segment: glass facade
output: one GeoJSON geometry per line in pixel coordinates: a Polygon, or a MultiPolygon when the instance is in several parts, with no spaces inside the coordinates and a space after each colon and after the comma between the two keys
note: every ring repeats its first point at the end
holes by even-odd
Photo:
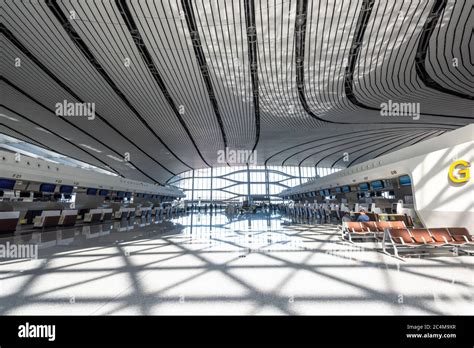
{"type": "Polygon", "coordinates": [[[328,175],[341,169],[329,168],[302,167],[292,166],[242,166],[240,167],[222,167],[198,169],[184,172],[172,178],[168,182],[169,185],[174,186],[184,191],[187,200],[194,201],[243,201],[250,195],[255,200],[271,200],[276,201],[281,199],[275,195],[283,190],[306,182],[311,179],[328,175]]]}

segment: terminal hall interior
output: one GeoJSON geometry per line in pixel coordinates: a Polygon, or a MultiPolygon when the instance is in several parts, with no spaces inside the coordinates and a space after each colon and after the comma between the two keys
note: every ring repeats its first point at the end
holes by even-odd
{"type": "Polygon", "coordinates": [[[472,171],[474,140],[473,0],[165,0],[46,0],[24,1],[2,0],[0,100],[0,315],[474,315],[474,201],[472,171]]]}

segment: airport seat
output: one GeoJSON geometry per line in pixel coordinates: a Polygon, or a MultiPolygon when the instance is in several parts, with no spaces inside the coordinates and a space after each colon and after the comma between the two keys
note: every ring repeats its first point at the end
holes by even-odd
{"type": "Polygon", "coordinates": [[[376,222],[377,232],[385,232],[383,231],[387,228],[390,228],[391,226],[389,221],[378,221],[376,222]]]}
{"type": "Polygon", "coordinates": [[[106,221],[111,220],[113,212],[112,208],[105,208],[107,209],[102,209],[102,215],[100,221],[106,221]]]}
{"type": "Polygon", "coordinates": [[[459,242],[463,241],[467,244],[472,245],[474,245],[474,236],[470,235],[469,231],[465,228],[459,228],[453,227],[455,228],[448,228],[448,231],[454,240],[459,242]]]}
{"type": "Polygon", "coordinates": [[[395,229],[387,228],[384,233],[382,245],[382,248],[385,253],[388,253],[388,249],[393,249],[395,256],[399,258],[399,251],[402,250],[410,250],[410,251],[415,249],[426,248],[424,243],[421,244],[415,241],[407,228],[395,229]]]}
{"type": "Polygon", "coordinates": [[[360,223],[365,230],[373,232],[377,232],[378,231],[376,222],[374,221],[369,221],[367,222],[362,222],[360,223]]]}
{"type": "Polygon", "coordinates": [[[96,209],[90,209],[89,212],[84,215],[83,223],[89,223],[100,222],[100,221],[102,217],[102,209],[98,208],[96,209]]]}
{"type": "Polygon", "coordinates": [[[456,245],[462,245],[467,243],[463,239],[458,241],[454,239],[452,235],[450,233],[447,228],[430,228],[429,230],[432,235],[434,240],[437,242],[444,242],[445,244],[456,245]]]}
{"type": "Polygon", "coordinates": [[[374,239],[375,237],[374,231],[370,231],[367,226],[360,222],[343,222],[342,229],[342,238],[351,242],[352,242],[356,239],[366,240],[367,239],[374,239]]]}
{"type": "Polygon", "coordinates": [[[399,229],[390,229],[392,228],[388,229],[387,230],[392,243],[397,244],[411,246],[416,246],[416,242],[412,237],[407,228],[399,229]]]}
{"type": "Polygon", "coordinates": [[[386,228],[397,229],[403,229],[407,227],[403,221],[379,221],[375,222],[376,229],[374,230],[376,236],[378,240],[382,240],[383,239],[383,235],[386,228]]]}
{"type": "Polygon", "coordinates": [[[40,216],[36,216],[34,220],[33,221],[33,227],[36,228],[43,228],[54,227],[58,226],[59,220],[60,220],[61,212],[60,210],[50,210],[46,211],[42,211],[42,212],[40,216]]]}
{"type": "Polygon", "coordinates": [[[20,213],[19,211],[9,211],[7,212],[0,212],[0,233],[11,233],[15,232],[16,229],[19,221],[20,213]]]}
{"type": "Polygon", "coordinates": [[[61,215],[58,224],[60,226],[74,226],[76,222],[78,213],[78,210],[63,210],[61,213],[61,215]]]}

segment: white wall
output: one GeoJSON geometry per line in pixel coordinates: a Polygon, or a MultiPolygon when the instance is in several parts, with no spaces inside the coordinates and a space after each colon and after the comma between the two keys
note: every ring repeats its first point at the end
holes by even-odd
{"type": "Polygon", "coordinates": [[[460,226],[468,228],[471,233],[474,233],[474,202],[473,179],[463,184],[456,184],[451,182],[448,176],[449,167],[455,160],[460,159],[467,161],[474,165],[473,151],[474,141],[470,141],[459,145],[430,153],[424,156],[417,157],[411,173],[412,178],[414,199],[415,208],[421,220],[427,227],[448,226],[460,226]]]}
{"type": "Polygon", "coordinates": [[[412,179],[414,202],[415,209],[423,223],[426,227],[461,226],[468,228],[470,232],[474,234],[474,193],[473,189],[474,171],[474,125],[472,124],[428,140],[405,148],[330,175],[284,191],[279,195],[288,195],[312,191],[345,185],[352,185],[362,182],[393,178],[406,174],[410,175],[412,179]],[[471,163],[471,180],[463,184],[453,184],[449,179],[448,174],[449,166],[456,160],[461,159],[471,163]]]}

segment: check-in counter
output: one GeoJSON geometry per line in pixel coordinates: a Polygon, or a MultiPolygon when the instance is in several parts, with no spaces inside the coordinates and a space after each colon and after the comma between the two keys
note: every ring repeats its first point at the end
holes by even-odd
{"type": "Polygon", "coordinates": [[[74,226],[76,222],[77,218],[78,210],[63,210],[61,213],[61,214],[58,225],[61,226],[74,226]]]}
{"type": "Polygon", "coordinates": [[[35,217],[33,221],[33,227],[36,228],[43,228],[54,227],[58,226],[59,221],[61,216],[61,211],[59,210],[50,210],[46,211],[43,211],[40,216],[35,217]]]}
{"type": "Polygon", "coordinates": [[[111,220],[113,212],[112,208],[105,208],[107,209],[102,209],[102,214],[101,221],[104,222],[110,220],[111,220]]]}
{"type": "Polygon", "coordinates": [[[0,233],[10,233],[15,232],[17,226],[19,221],[20,213],[19,211],[11,211],[9,212],[0,212],[0,233]]]}
{"type": "Polygon", "coordinates": [[[92,209],[87,213],[84,216],[84,223],[89,223],[100,222],[100,221],[102,217],[102,213],[103,209],[98,208],[96,209],[92,209]]]}

